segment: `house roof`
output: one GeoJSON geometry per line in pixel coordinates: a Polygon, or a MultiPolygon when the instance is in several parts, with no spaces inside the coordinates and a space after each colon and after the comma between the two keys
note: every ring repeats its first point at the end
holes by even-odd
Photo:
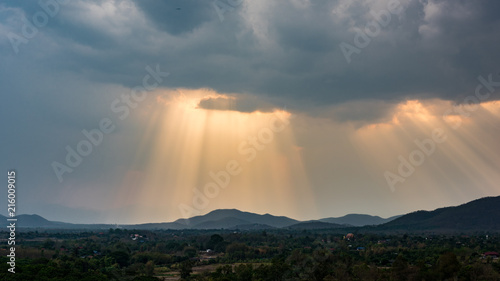
{"type": "Polygon", "coordinates": [[[499,256],[499,253],[495,252],[485,252],[484,254],[485,256],[489,256],[492,255],[490,256],[496,255],[494,256],[499,256]]]}

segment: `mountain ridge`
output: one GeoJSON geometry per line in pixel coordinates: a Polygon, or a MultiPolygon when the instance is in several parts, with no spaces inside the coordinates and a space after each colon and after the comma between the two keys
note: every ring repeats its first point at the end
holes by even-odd
{"type": "Polygon", "coordinates": [[[319,219],[319,221],[344,225],[346,224],[352,226],[358,226],[377,225],[385,223],[393,220],[402,216],[402,215],[393,216],[388,218],[381,218],[380,216],[376,216],[364,214],[348,214],[341,217],[331,217],[327,218],[319,219]]]}
{"type": "MultiPolygon", "coordinates": [[[[77,229],[107,229],[111,228],[144,229],[170,229],[174,230],[187,229],[243,229],[247,230],[280,228],[285,229],[356,229],[367,232],[372,231],[406,231],[415,232],[422,231],[441,232],[500,231],[500,196],[480,198],[460,205],[440,208],[430,211],[420,210],[403,215],[390,217],[385,219],[378,216],[359,214],[350,214],[337,218],[333,217],[316,220],[300,221],[283,216],[276,216],[269,214],[258,214],[232,209],[220,209],[214,210],[204,215],[195,216],[188,219],[178,219],[172,222],[121,225],[111,224],[75,224],[63,222],[50,221],[38,215],[21,215],[15,216],[18,220],[16,226],[23,228],[77,229]]],[[[0,215],[4,220],[8,218],[0,215]]]]}
{"type": "Polygon", "coordinates": [[[467,231],[475,230],[488,231],[500,231],[500,196],[494,197],[491,196],[478,199],[456,206],[445,207],[436,209],[432,211],[427,211],[421,210],[409,213],[384,224],[378,227],[382,229],[417,231],[432,230],[467,231]]]}

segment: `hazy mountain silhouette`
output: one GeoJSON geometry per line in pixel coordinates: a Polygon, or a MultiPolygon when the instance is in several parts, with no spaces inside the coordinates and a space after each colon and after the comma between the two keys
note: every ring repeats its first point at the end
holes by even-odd
{"type": "Polygon", "coordinates": [[[385,219],[378,216],[374,216],[363,214],[349,214],[341,217],[333,217],[321,219],[319,221],[331,223],[348,225],[355,226],[377,225],[381,224],[386,223],[400,217],[402,215],[390,217],[385,219]]]}
{"type": "MultiPolygon", "coordinates": [[[[26,214],[22,214],[15,217],[13,218],[18,220],[16,221],[15,222],[17,227],[34,227],[47,228],[56,227],[59,225],[63,225],[66,223],[50,221],[40,216],[35,214],[31,215],[26,214]]],[[[5,220],[9,217],[1,216],[2,221],[7,221],[5,220]]]]}
{"type": "Polygon", "coordinates": [[[332,223],[319,221],[317,220],[313,220],[315,221],[311,221],[301,222],[287,227],[285,228],[292,229],[326,229],[339,228],[343,228],[347,226],[345,225],[338,224],[332,223]]]}
{"type": "MultiPolygon", "coordinates": [[[[414,232],[422,231],[447,232],[496,231],[500,231],[500,196],[478,199],[459,206],[442,208],[431,211],[419,211],[400,216],[384,219],[376,216],[353,214],[338,218],[328,218],[312,221],[299,221],[283,216],[275,216],[268,214],[263,215],[231,209],[223,209],[215,210],[207,214],[186,219],[179,219],[173,222],[136,224],[132,225],[98,224],[78,224],[50,221],[38,215],[18,215],[16,226],[22,228],[80,229],[105,229],[121,227],[127,229],[238,229],[243,230],[281,228],[298,229],[333,229],[358,227],[364,225],[361,229],[365,231],[373,231],[390,232],[394,231],[403,232],[407,231],[414,232]],[[378,223],[391,220],[383,224],[378,223]]],[[[0,215],[0,219],[6,221],[7,217],[0,215]]]]}
{"type": "Polygon", "coordinates": [[[475,200],[465,204],[453,207],[440,208],[433,211],[418,211],[405,215],[385,224],[379,226],[378,228],[382,230],[393,230],[424,231],[461,232],[470,231],[500,231],[500,196],[496,197],[487,197],[475,200]]]}
{"type": "MultiPolygon", "coordinates": [[[[76,224],[61,222],[54,221],[50,221],[38,215],[34,214],[22,214],[12,217],[18,220],[16,222],[15,220],[16,228],[39,228],[62,229],[107,229],[116,227],[116,225],[110,224],[76,224]]],[[[0,220],[6,221],[9,217],[4,216],[0,215],[0,220]]],[[[11,223],[13,221],[7,221],[7,223],[11,223]]]]}
{"type": "Polygon", "coordinates": [[[220,221],[224,219],[228,224],[226,228],[231,228],[237,225],[252,224],[261,224],[279,228],[298,223],[299,221],[282,216],[275,216],[268,214],[261,215],[248,212],[244,212],[236,209],[217,209],[205,215],[193,217],[189,219],[180,219],[175,221],[175,223],[183,224],[188,228],[200,228],[204,229],[211,224],[215,226],[221,225],[220,221]],[[214,223],[218,221],[220,223],[214,223]]]}

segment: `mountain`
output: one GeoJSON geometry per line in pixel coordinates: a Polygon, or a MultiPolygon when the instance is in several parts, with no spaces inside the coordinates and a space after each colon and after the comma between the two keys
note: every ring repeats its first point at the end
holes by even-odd
{"type": "Polygon", "coordinates": [[[489,231],[500,231],[500,196],[496,197],[487,197],[475,200],[465,204],[453,207],[440,208],[433,211],[417,211],[400,217],[394,220],[379,226],[377,229],[382,230],[419,231],[452,232],[489,231]]]}
{"type": "Polygon", "coordinates": [[[275,229],[275,227],[263,224],[244,224],[242,225],[237,225],[232,229],[243,230],[262,230],[271,229],[275,229]]]}
{"type": "Polygon", "coordinates": [[[318,221],[330,223],[349,225],[354,226],[378,225],[394,220],[402,215],[390,217],[385,219],[378,216],[374,216],[362,214],[349,214],[341,217],[333,217],[321,219],[318,221]]]}
{"type": "MultiPolygon", "coordinates": [[[[385,219],[375,216],[352,214],[337,218],[329,218],[313,221],[299,221],[283,216],[275,216],[268,214],[263,215],[240,211],[235,209],[225,209],[215,210],[207,214],[186,219],[179,219],[173,222],[157,223],[151,223],[131,225],[93,224],[78,224],[50,221],[38,215],[18,215],[16,227],[27,228],[74,229],[106,229],[120,227],[126,229],[229,229],[254,230],[278,228],[297,229],[326,229],[355,228],[367,232],[420,232],[424,231],[457,233],[483,231],[500,232],[500,196],[478,199],[459,206],[442,208],[431,211],[419,211],[400,216],[385,219]]],[[[7,217],[0,215],[0,219],[5,221],[7,217]]]]}
{"type": "Polygon", "coordinates": [[[314,220],[316,221],[310,221],[297,223],[287,227],[289,229],[296,229],[294,230],[301,229],[326,229],[339,228],[343,228],[347,226],[343,225],[332,223],[325,222],[314,220]]]}
{"type": "MultiPolygon", "coordinates": [[[[132,225],[120,225],[120,227],[128,229],[170,229],[175,230],[186,229],[186,225],[177,223],[175,222],[168,222],[170,223],[164,222],[166,223],[148,223],[132,225]]],[[[112,227],[116,229],[116,225],[112,227]]]]}
{"type": "MultiPolygon", "coordinates": [[[[56,227],[60,225],[64,225],[66,223],[56,222],[50,221],[38,215],[32,214],[34,215],[23,214],[15,217],[13,218],[17,219],[16,224],[16,226],[21,227],[34,227],[47,228],[56,227]]],[[[1,219],[4,221],[8,218],[1,215],[1,219]]]]}
{"type": "MultiPolygon", "coordinates": [[[[76,224],[61,222],[54,221],[50,221],[38,215],[34,214],[22,214],[14,217],[18,221],[15,221],[16,225],[16,228],[33,228],[56,229],[107,229],[116,227],[116,225],[106,224],[76,224]]],[[[9,218],[2,215],[0,215],[1,220],[5,221],[9,218]]]]}
{"type": "Polygon", "coordinates": [[[251,224],[251,222],[234,217],[226,217],[221,219],[213,221],[205,221],[197,224],[193,226],[193,228],[198,229],[209,229],[234,228],[238,225],[244,225],[251,224]]]}
{"type": "Polygon", "coordinates": [[[217,209],[205,215],[193,217],[189,219],[180,219],[175,221],[175,223],[183,224],[188,228],[198,228],[207,229],[208,226],[217,226],[214,228],[222,228],[221,225],[220,220],[225,219],[228,224],[223,228],[233,228],[237,225],[254,224],[261,224],[279,228],[298,223],[299,221],[282,216],[275,216],[268,214],[261,215],[248,212],[240,211],[236,209],[217,209]]]}
{"type": "MultiPolygon", "coordinates": [[[[247,212],[243,212],[235,209],[219,209],[211,212],[205,215],[193,217],[189,219],[179,219],[173,222],[157,223],[150,223],[130,225],[94,224],[76,224],[50,221],[38,215],[17,215],[17,226],[23,228],[39,228],[62,229],[106,229],[119,227],[129,229],[171,229],[175,230],[186,229],[239,229],[243,230],[260,229],[268,229],[285,227],[300,222],[283,216],[274,216],[269,214],[261,215],[247,212]]],[[[0,215],[5,222],[6,217],[0,215]]]]}
{"type": "Polygon", "coordinates": [[[40,227],[51,227],[59,224],[61,223],[50,221],[40,216],[35,214],[31,215],[28,215],[24,214],[26,215],[21,215],[17,216],[17,224],[21,227],[27,226],[40,227]]]}

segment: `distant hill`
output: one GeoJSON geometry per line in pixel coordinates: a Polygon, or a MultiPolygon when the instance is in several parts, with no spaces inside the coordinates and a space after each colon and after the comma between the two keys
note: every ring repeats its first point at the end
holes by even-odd
{"type": "Polygon", "coordinates": [[[231,229],[240,230],[260,230],[271,229],[275,229],[275,227],[263,224],[246,224],[242,225],[237,225],[233,228],[231,229]]]}
{"type": "Polygon", "coordinates": [[[199,223],[193,226],[193,228],[200,229],[212,229],[233,228],[238,225],[244,225],[251,224],[251,222],[238,218],[232,217],[226,217],[221,219],[213,221],[207,221],[199,223]]]}
{"type": "Polygon", "coordinates": [[[317,221],[310,221],[297,223],[287,227],[289,229],[326,229],[339,228],[343,228],[347,226],[343,225],[319,221],[315,220],[317,221]]]}
{"type": "Polygon", "coordinates": [[[500,196],[496,197],[487,197],[475,200],[459,206],[440,208],[433,211],[417,211],[400,217],[394,220],[379,226],[377,229],[384,230],[422,231],[451,232],[488,231],[500,231],[500,196]]]}
{"type": "Polygon", "coordinates": [[[235,209],[217,209],[205,215],[193,217],[189,219],[180,219],[175,221],[175,223],[183,224],[188,228],[198,228],[207,229],[208,226],[218,226],[214,228],[223,228],[219,226],[223,226],[219,221],[225,219],[228,223],[225,228],[231,228],[239,224],[241,225],[246,224],[261,224],[279,228],[298,223],[299,221],[282,216],[275,216],[268,214],[261,215],[249,212],[245,212],[235,209]],[[220,223],[214,223],[218,221],[220,223]]]}
{"type": "Polygon", "coordinates": [[[26,226],[39,227],[51,227],[62,224],[64,223],[54,222],[50,221],[40,216],[35,214],[31,215],[23,214],[25,215],[20,215],[16,217],[17,219],[17,225],[21,226],[22,227],[26,226]]]}
{"type": "MultiPolygon", "coordinates": [[[[186,226],[183,224],[181,224],[173,222],[167,222],[163,223],[147,223],[143,224],[127,225],[120,225],[120,227],[128,229],[170,229],[175,230],[186,229],[186,226]]],[[[112,227],[116,229],[116,226],[112,227]]]]}
{"type": "MultiPolygon", "coordinates": [[[[34,214],[23,214],[13,217],[17,219],[16,224],[16,228],[32,228],[55,229],[107,229],[116,227],[116,225],[106,224],[76,224],[61,222],[54,221],[50,221],[38,215],[34,214]]],[[[6,221],[7,217],[0,215],[0,220],[6,221]]]]}
{"type": "Polygon", "coordinates": [[[362,214],[350,214],[340,217],[335,217],[320,219],[319,221],[331,223],[341,224],[355,226],[378,225],[391,221],[401,216],[401,215],[388,218],[385,219],[378,216],[374,216],[362,214]]]}
{"type": "MultiPolygon", "coordinates": [[[[34,227],[47,228],[56,227],[60,225],[64,225],[66,223],[50,221],[40,216],[35,214],[31,215],[26,214],[22,214],[15,217],[13,218],[17,219],[16,224],[16,226],[21,227],[34,227]]],[[[1,220],[5,220],[8,218],[6,217],[2,216],[1,220]]]]}
{"type": "MultiPolygon", "coordinates": [[[[339,229],[343,228],[350,231],[354,228],[367,232],[419,232],[423,231],[442,232],[474,232],[481,231],[500,232],[500,196],[479,199],[459,206],[442,208],[431,211],[419,211],[400,216],[385,219],[375,216],[352,214],[337,218],[328,218],[311,221],[299,221],[283,216],[275,216],[268,214],[263,215],[231,209],[225,209],[215,210],[207,214],[186,219],[179,219],[173,222],[126,225],[98,224],[78,224],[50,221],[38,215],[18,215],[16,227],[25,228],[70,229],[106,229],[120,227],[126,229],[227,229],[254,230],[278,228],[297,229],[339,229]]],[[[7,217],[0,215],[0,219],[5,221],[7,217]]]]}
{"type": "MultiPolygon", "coordinates": [[[[285,227],[300,222],[283,216],[275,216],[268,214],[263,215],[240,211],[235,209],[222,209],[215,210],[205,215],[193,217],[189,219],[180,219],[173,222],[157,223],[150,223],[130,225],[94,224],[76,224],[50,221],[38,215],[18,215],[16,218],[18,219],[17,226],[21,228],[37,228],[60,229],[106,229],[119,227],[129,229],[171,229],[175,230],[184,229],[244,229],[248,230],[253,229],[268,229],[285,227]]],[[[4,221],[7,217],[0,216],[4,221]]]]}

